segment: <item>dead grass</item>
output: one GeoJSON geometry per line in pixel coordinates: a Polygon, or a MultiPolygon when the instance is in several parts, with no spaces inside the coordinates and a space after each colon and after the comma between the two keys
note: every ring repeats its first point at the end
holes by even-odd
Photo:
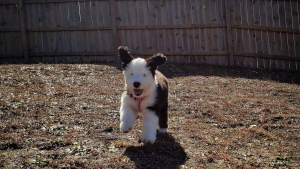
{"type": "Polygon", "coordinates": [[[136,124],[132,131],[123,135],[119,131],[119,116],[120,96],[123,90],[123,77],[121,71],[113,65],[0,65],[0,167],[9,168],[131,168],[281,168],[300,168],[300,85],[299,72],[291,72],[252,70],[203,66],[193,66],[168,64],[159,68],[169,79],[170,86],[169,129],[169,135],[159,135],[157,142],[153,145],[143,145],[137,142],[141,132],[141,117],[139,116],[136,124]]]}

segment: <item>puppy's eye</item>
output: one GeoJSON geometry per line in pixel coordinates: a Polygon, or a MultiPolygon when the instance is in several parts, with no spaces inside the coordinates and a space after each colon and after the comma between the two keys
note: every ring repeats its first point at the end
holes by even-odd
{"type": "Polygon", "coordinates": [[[143,77],[146,77],[148,75],[144,74],[143,73],[143,77]]]}

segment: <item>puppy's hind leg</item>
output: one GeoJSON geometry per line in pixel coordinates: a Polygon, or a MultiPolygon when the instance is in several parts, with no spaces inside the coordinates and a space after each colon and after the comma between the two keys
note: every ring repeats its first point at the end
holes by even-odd
{"type": "Polygon", "coordinates": [[[121,106],[120,113],[120,122],[121,120],[120,127],[120,131],[124,133],[126,133],[130,131],[135,122],[136,118],[136,113],[130,108],[121,106]]]}
{"type": "Polygon", "coordinates": [[[168,114],[167,110],[168,108],[168,103],[166,103],[160,108],[159,113],[159,127],[158,132],[161,133],[165,133],[167,132],[168,124],[167,125],[168,121],[168,114]]]}

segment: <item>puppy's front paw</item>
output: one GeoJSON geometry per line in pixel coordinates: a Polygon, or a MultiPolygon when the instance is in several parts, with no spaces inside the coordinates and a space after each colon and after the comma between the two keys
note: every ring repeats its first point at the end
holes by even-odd
{"type": "Polygon", "coordinates": [[[131,130],[131,126],[127,125],[126,123],[122,122],[120,125],[120,131],[123,133],[127,133],[131,130]]]}
{"type": "Polygon", "coordinates": [[[151,144],[155,143],[156,139],[156,136],[151,136],[147,135],[149,136],[145,136],[141,135],[143,136],[139,139],[139,142],[142,142],[146,144],[151,144]]]}

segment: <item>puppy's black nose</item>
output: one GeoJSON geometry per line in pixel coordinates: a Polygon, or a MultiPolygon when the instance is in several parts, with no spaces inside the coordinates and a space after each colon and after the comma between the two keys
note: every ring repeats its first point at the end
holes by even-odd
{"type": "Polygon", "coordinates": [[[133,84],[135,88],[138,88],[140,86],[140,82],[134,82],[133,84]]]}

